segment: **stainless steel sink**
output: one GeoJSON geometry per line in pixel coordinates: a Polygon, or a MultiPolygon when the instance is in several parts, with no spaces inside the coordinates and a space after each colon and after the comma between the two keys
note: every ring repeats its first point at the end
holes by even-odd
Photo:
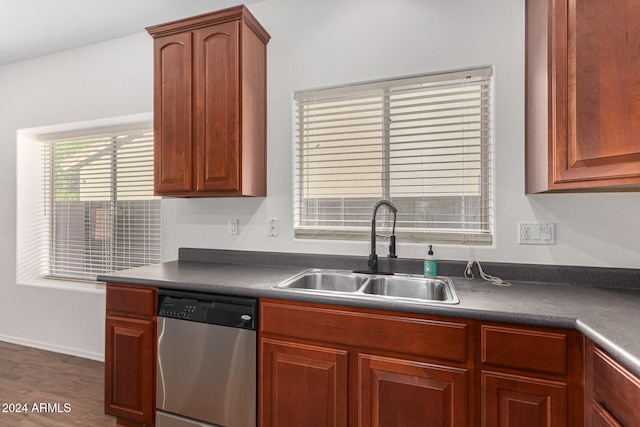
{"type": "Polygon", "coordinates": [[[363,293],[374,295],[425,300],[450,303],[455,304],[459,302],[453,286],[449,279],[444,277],[436,278],[404,277],[396,276],[386,276],[372,278],[362,290],[363,293]]]}
{"type": "Polygon", "coordinates": [[[338,292],[357,292],[367,280],[367,276],[359,275],[354,273],[334,271],[314,270],[309,270],[275,286],[280,288],[308,290],[338,292]]]}
{"type": "Polygon", "coordinates": [[[459,300],[453,284],[449,278],[445,277],[426,278],[421,276],[401,274],[393,275],[370,275],[341,270],[312,269],[299,274],[273,287],[277,288],[310,293],[324,293],[353,298],[369,299],[373,298],[384,299],[405,300],[413,302],[447,304],[458,304],[459,300]]]}

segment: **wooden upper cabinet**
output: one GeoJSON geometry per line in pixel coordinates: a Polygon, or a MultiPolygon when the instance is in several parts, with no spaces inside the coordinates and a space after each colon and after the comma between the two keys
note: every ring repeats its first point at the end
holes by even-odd
{"type": "Polygon", "coordinates": [[[148,32],[154,37],[154,106],[155,140],[155,195],[185,197],[212,196],[266,196],[266,45],[271,37],[243,5],[204,15],[147,28],[148,32]]]}
{"type": "Polygon", "coordinates": [[[640,48],[640,7],[637,0],[526,0],[526,193],[559,191],[640,190],[640,48]]]}

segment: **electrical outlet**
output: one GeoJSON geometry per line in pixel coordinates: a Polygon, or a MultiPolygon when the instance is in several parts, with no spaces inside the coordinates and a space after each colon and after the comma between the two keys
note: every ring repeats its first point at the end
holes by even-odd
{"type": "Polygon", "coordinates": [[[238,219],[233,219],[229,218],[228,221],[228,234],[231,235],[237,235],[238,233],[238,219]]]}
{"type": "Polygon", "coordinates": [[[279,219],[275,218],[270,218],[272,219],[268,219],[268,236],[273,237],[277,237],[279,234],[279,219]]]}
{"type": "Polygon", "coordinates": [[[555,223],[519,223],[518,242],[521,245],[555,245],[555,223]]]}

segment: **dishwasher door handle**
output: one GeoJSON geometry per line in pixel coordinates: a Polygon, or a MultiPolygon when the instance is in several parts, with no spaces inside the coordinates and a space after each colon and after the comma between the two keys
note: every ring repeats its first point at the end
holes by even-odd
{"type": "Polygon", "coordinates": [[[157,334],[158,338],[157,345],[157,366],[156,406],[161,408],[165,406],[165,400],[166,396],[165,391],[165,381],[162,361],[162,357],[164,344],[165,320],[167,319],[163,317],[157,317],[157,334]]]}

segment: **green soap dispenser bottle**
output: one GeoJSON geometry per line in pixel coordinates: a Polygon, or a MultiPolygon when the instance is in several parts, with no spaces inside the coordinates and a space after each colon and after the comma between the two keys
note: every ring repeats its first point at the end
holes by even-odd
{"type": "Polygon", "coordinates": [[[429,245],[429,250],[427,255],[424,260],[424,277],[433,277],[437,276],[437,260],[434,255],[434,253],[432,249],[432,245],[429,245]]]}

